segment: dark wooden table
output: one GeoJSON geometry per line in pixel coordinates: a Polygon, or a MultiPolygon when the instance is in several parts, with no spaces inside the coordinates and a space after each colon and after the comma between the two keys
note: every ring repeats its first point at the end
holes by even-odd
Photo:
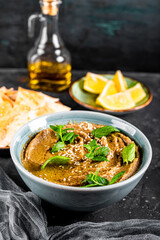
{"type": "MultiPolygon", "coordinates": [[[[108,207],[91,213],[76,213],[59,209],[43,201],[42,204],[47,216],[49,225],[65,225],[79,221],[91,221],[95,222],[114,221],[119,221],[133,218],[148,219],[160,219],[160,96],[160,74],[134,73],[128,72],[130,73],[125,73],[126,76],[131,77],[143,82],[150,88],[153,95],[153,100],[149,106],[141,110],[134,113],[121,116],[121,118],[133,124],[137,127],[148,137],[153,149],[153,156],[151,165],[143,178],[133,191],[129,195],[119,202],[108,207]]],[[[27,71],[24,69],[0,69],[0,86],[13,87],[16,89],[19,85],[27,89],[26,81],[27,71]]],[[[18,174],[14,166],[10,157],[3,157],[0,151],[0,165],[12,180],[17,184],[26,190],[28,190],[18,174]]],[[[71,99],[67,91],[62,93],[52,93],[48,92],[49,95],[60,98],[63,103],[69,106],[74,110],[86,110],[71,99]]],[[[86,71],[73,71],[73,81],[86,74],[86,71]]]]}

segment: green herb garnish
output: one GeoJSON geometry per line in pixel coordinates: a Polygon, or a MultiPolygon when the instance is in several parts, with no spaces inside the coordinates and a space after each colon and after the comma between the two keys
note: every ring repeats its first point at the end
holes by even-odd
{"type": "Polygon", "coordinates": [[[118,179],[122,177],[125,172],[126,171],[123,171],[115,175],[112,179],[110,183],[110,185],[115,183],[118,179]]]}
{"type": "Polygon", "coordinates": [[[41,166],[42,171],[46,166],[47,164],[51,164],[64,165],[68,163],[70,159],[69,157],[59,156],[54,156],[50,158],[41,166]]]}
{"type": "Polygon", "coordinates": [[[88,182],[88,185],[82,186],[80,186],[84,188],[89,187],[94,187],[103,186],[110,185],[114,183],[120,178],[122,177],[125,172],[124,171],[117,174],[112,178],[111,182],[109,182],[106,178],[98,176],[98,173],[101,168],[99,168],[95,173],[91,174],[91,173],[87,175],[85,180],[81,182],[83,183],[88,182]]]}
{"type": "Polygon", "coordinates": [[[63,130],[62,130],[65,125],[57,125],[53,126],[55,125],[50,125],[50,128],[56,132],[58,140],[60,139],[63,143],[63,139],[62,134],[63,130]]]}
{"type": "Polygon", "coordinates": [[[51,151],[52,152],[56,152],[64,148],[65,147],[65,143],[60,141],[56,143],[53,147],[51,151]]]}
{"type": "Polygon", "coordinates": [[[105,126],[97,129],[95,129],[92,131],[92,135],[98,138],[100,138],[104,136],[108,136],[110,133],[114,132],[118,132],[120,131],[116,128],[112,126],[105,126]]]}
{"type": "Polygon", "coordinates": [[[69,132],[67,133],[63,136],[63,140],[64,142],[68,142],[69,140],[70,145],[78,135],[78,134],[73,133],[75,132],[69,132]]]}
{"type": "Polygon", "coordinates": [[[108,155],[109,151],[109,148],[107,147],[101,146],[103,147],[101,147],[94,151],[94,157],[100,156],[104,156],[104,157],[108,155]]]}
{"type": "Polygon", "coordinates": [[[66,132],[69,130],[74,130],[74,128],[69,128],[63,129],[65,125],[50,125],[50,128],[54,131],[56,132],[58,140],[61,140],[55,144],[52,149],[51,152],[56,152],[64,148],[65,147],[65,143],[69,143],[71,144],[78,135],[73,132],[66,132]]]}
{"type": "Polygon", "coordinates": [[[100,186],[104,186],[109,184],[109,181],[105,178],[98,176],[98,171],[99,173],[100,167],[95,173],[91,174],[91,173],[87,175],[85,180],[83,181],[82,182],[82,183],[86,182],[90,183],[87,185],[81,187],[87,187],[100,186]]]}
{"type": "Polygon", "coordinates": [[[70,145],[74,140],[74,139],[78,137],[79,135],[78,134],[74,134],[72,137],[72,138],[69,139],[70,145]]]}
{"type": "Polygon", "coordinates": [[[101,147],[99,146],[101,145],[97,144],[96,139],[93,139],[88,145],[86,144],[82,145],[86,148],[87,148],[87,150],[91,153],[93,153],[94,152],[96,148],[101,147]]]}
{"type": "Polygon", "coordinates": [[[131,143],[131,144],[127,146],[122,150],[122,154],[123,162],[124,163],[128,164],[129,162],[133,162],[133,161],[135,158],[135,143],[131,143]]]}
{"type": "Polygon", "coordinates": [[[109,160],[105,157],[107,156],[109,152],[109,148],[107,147],[100,147],[99,143],[98,145],[97,143],[95,139],[91,141],[88,145],[85,144],[82,146],[86,147],[89,152],[90,153],[85,154],[86,157],[91,159],[93,161],[107,161],[109,160]],[[98,148],[97,150],[95,149],[98,148]]]}

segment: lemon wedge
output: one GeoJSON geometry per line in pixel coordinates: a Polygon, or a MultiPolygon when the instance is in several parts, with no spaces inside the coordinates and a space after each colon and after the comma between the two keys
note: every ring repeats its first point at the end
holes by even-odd
{"type": "Polygon", "coordinates": [[[96,100],[96,103],[100,105],[101,105],[101,102],[105,101],[106,96],[116,94],[117,92],[114,82],[110,80],[110,81],[107,82],[102,92],[98,97],[96,100]]]}
{"type": "Polygon", "coordinates": [[[88,72],[85,78],[83,89],[84,87],[84,91],[85,90],[89,92],[97,94],[101,93],[103,89],[108,81],[107,79],[100,75],[88,72]]]}
{"type": "Polygon", "coordinates": [[[120,70],[117,70],[112,80],[114,82],[118,92],[121,92],[126,90],[127,89],[127,85],[123,75],[120,70]]]}
{"type": "Polygon", "coordinates": [[[146,94],[140,83],[137,83],[135,86],[127,90],[127,92],[130,92],[132,97],[133,101],[136,103],[142,100],[146,95],[146,94]]]}
{"type": "Polygon", "coordinates": [[[101,105],[102,106],[107,109],[112,110],[123,110],[132,108],[136,105],[135,104],[133,100],[130,92],[126,91],[124,92],[122,92],[111,95],[106,96],[98,100],[98,101],[101,105]]]}

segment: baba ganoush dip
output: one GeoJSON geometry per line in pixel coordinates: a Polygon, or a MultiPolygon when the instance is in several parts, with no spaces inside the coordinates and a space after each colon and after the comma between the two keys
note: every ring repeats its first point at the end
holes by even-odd
{"type": "Polygon", "coordinates": [[[75,123],[70,122],[66,125],[51,125],[49,128],[42,130],[29,140],[26,144],[22,152],[21,158],[23,166],[34,175],[47,181],[63,185],[82,187],[91,187],[107,185],[126,180],[137,172],[141,164],[140,151],[140,147],[130,138],[118,130],[118,129],[111,126],[99,125],[87,122],[75,123]]]}

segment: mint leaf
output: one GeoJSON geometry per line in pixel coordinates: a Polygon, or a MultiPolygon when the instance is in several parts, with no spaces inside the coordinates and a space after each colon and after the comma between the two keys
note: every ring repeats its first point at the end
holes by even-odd
{"type": "Polygon", "coordinates": [[[110,133],[114,132],[118,132],[120,131],[116,128],[112,126],[106,126],[99,128],[95,129],[92,131],[92,135],[98,138],[100,138],[104,136],[108,136],[110,133]]]}
{"type": "Polygon", "coordinates": [[[85,154],[86,157],[92,159],[94,157],[93,153],[89,153],[85,154]]]}
{"type": "Polygon", "coordinates": [[[51,151],[54,152],[59,150],[65,146],[64,142],[69,142],[71,144],[78,135],[73,132],[66,132],[69,130],[74,130],[74,128],[69,128],[63,129],[65,125],[50,125],[50,128],[54,131],[56,132],[58,140],[62,140],[60,142],[62,143],[57,143],[57,145],[53,147],[51,151]]]}
{"type": "Polygon", "coordinates": [[[105,146],[101,147],[94,151],[94,157],[99,156],[104,156],[104,157],[108,155],[109,151],[109,148],[107,147],[103,147],[105,146]]]}
{"type": "Polygon", "coordinates": [[[125,172],[123,171],[117,174],[112,178],[111,182],[110,182],[105,178],[98,175],[98,173],[101,168],[99,168],[96,172],[92,174],[89,174],[85,177],[87,178],[80,183],[83,183],[88,182],[88,185],[82,186],[81,186],[82,188],[91,187],[105,186],[110,184],[110,185],[114,183],[121,177],[122,177],[125,172]]]}
{"type": "Polygon", "coordinates": [[[97,185],[104,185],[102,186],[107,185],[109,184],[109,181],[105,178],[98,176],[98,172],[99,172],[101,168],[99,168],[93,175],[92,173],[91,180],[95,183],[97,183],[97,185]]]}
{"type": "Polygon", "coordinates": [[[125,172],[126,171],[123,171],[115,175],[112,179],[110,183],[110,185],[113,184],[122,177],[125,172]]]}
{"type": "Polygon", "coordinates": [[[98,145],[95,139],[91,141],[88,145],[86,144],[82,145],[86,148],[88,148],[86,149],[90,152],[84,155],[89,158],[90,158],[90,159],[94,157],[93,153],[96,148],[100,146],[101,145],[98,145]]]}
{"type": "Polygon", "coordinates": [[[59,156],[54,156],[50,158],[41,166],[42,171],[46,166],[48,164],[53,164],[51,163],[58,165],[64,165],[68,163],[70,159],[69,157],[59,156]]]}
{"type": "Polygon", "coordinates": [[[54,125],[50,125],[50,127],[54,132],[55,130],[58,140],[60,137],[60,136],[58,132],[59,130],[58,126],[54,125]]]}
{"type": "Polygon", "coordinates": [[[62,130],[63,135],[64,134],[69,130],[74,130],[74,128],[66,128],[62,130]]]}
{"type": "Polygon", "coordinates": [[[58,125],[50,125],[50,127],[53,131],[57,132],[59,128],[58,125]]]}
{"type": "Polygon", "coordinates": [[[95,180],[95,184],[96,182],[98,186],[99,185],[104,186],[109,184],[109,182],[106,178],[98,176],[94,178],[97,178],[95,180]]]}
{"type": "Polygon", "coordinates": [[[74,136],[74,132],[70,132],[66,133],[63,137],[63,141],[65,142],[68,141],[74,136]]]}
{"type": "Polygon", "coordinates": [[[90,153],[85,154],[86,157],[92,159],[94,161],[108,161],[106,157],[108,155],[109,149],[108,147],[99,147],[101,146],[97,144],[96,139],[92,140],[88,145],[85,144],[82,146],[86,147],[89,152],[90,153]],[[96,149],[98,150],[95,150],[96,149]]]}
{"type": "Polygon", "coordinates": [[[93,183],[92,177],[94,176],[98,176],[98,172],[99,172],[101,168],[99,168],[95,173],[91,174],[91,173],[87,175],[85,180],[82,181],[82,183],[87,182],[91,184],[93,183]]]}
{"type": "Polygon", "coordinates": [[[102,156],[95,156],[97,157],[93,157],[92,160],[93,161],[105,161],[109,162],[109,161],[106,157],[102,156]]]}
{"type": "Polygon", "coordinates": [[[91,152],[91,146],[86,144],[82,145],[86,148],[87,148],[88,151],[91,152]]]}
{"type": "Polygon", "coordinates": [[[78,137],[79,135],[78,134],[74,134],[72,138],[70,138],[69,143],[70,141],[70,145],[74,140],[74,139],[78,137]]]}
{"type": "Polygon", "coordinates": [[[58,132],[66,125],[50,125],[50,128],[56,132],[58,132]]]}
{"type": "Polygon", "coordinates": [[[96,139],[93,139],[89,144],[89,145],[91,148],[92,149],[100,145],[97,145],[96,139]]]}
{"type": "Polygon", "coordinates": [[[81,186],[82,187],[93,187],[100,186],[104,186],[109,184],[109,181],[105,178],[98,176],[98,173],[100,169],[98,169],[95,173],[87,175],[85,180],[83,181],[82,182],[82,183],[87,182],[89,183],[89,185],[81,186]]]}
{"type": "Polygon", "coordinates": [[[127,146],[122,150],[122,154],[123,162],[124,163],[128,164],[129,162],[133,162],[133,161],[135,158],[135,143],[131,143],[131,144],[127,146]]]}
{"type": "Polygon", "coordinates": [[[61,139],[62,143],[63,142],[62,133],[63,130],[61,129],[66,125],[50,125],[50,128],[54,131],[56,132],[58,140],[59,139],[61,139]]]}
{"type": "Polygon", "coordinates": [[[95,138],[94,140],[93,140],[87,145],[85,144],[83,145],[86,149],[87,147],[87,150],[91,153],[93,153],[96,148],[100,147],[99,143],[98,145],[95,138]]]}
{"type": "Polygon", "coordinates": [[[87,175],[85,180],[82,181],[82,183],[87,182],[90,184],[94,183],[91,179],[91,178],[93,174],[92,175],[91,173],[87,175]]]}
{"type": "Polygon", "coordinates": [[[57,142],[53,147],[51,151],[52,152],[56,152],[64,148],[65,146],[66,145],[62,142],[57,142]]]}
{"type": "Polygon", "coordinates": [[[87,150],[91,153],[93,153],[96,148],[101,147],[99,146],[101,145],[97,144],[96,139],[93,139],[88,145],[84,144],[83,146],[87,148],[87,150]]]}

